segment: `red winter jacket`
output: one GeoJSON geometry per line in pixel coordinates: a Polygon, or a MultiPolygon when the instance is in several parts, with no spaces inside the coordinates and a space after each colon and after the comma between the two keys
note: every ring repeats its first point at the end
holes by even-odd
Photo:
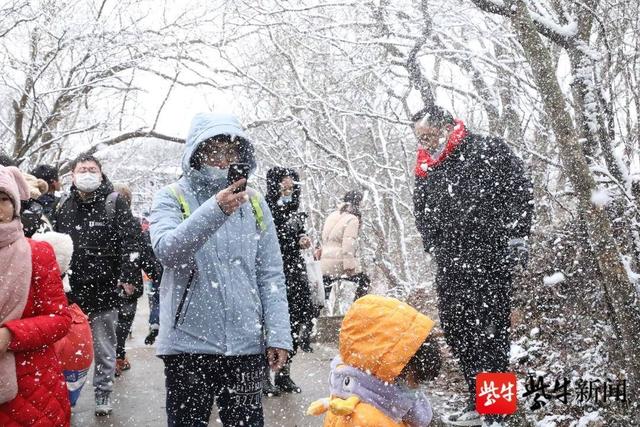
{"type": "Polygon", "coordinates": [[[32,275],[28,299],[21,319],[12,320],[3,325],[11,331],[13,337],[8,350],[14,352],[18,385],[18,395],[12,400],[0,405],[0,426],[7,427],[30,426],[70,426],[70,408],[65,380],[53,347],[53,343],[63,337],[69,330],[71,319],[56,259],[52,247],[47,243],[29,240],[32,252],[32,275]]]}

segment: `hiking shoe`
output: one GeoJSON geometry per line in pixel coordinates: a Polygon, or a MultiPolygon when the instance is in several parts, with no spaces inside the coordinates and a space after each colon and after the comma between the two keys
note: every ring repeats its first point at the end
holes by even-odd
{"type": "Polygon", "coordinates": [[[459,412],[445,416],[442,420],[445,424],[456,426],[483,426],[483,421],[479,413],[475,409],[475,403],[470,403],[460,412],[459,412]]]}
{"type": "Polygon", "coordinates": [[[276,374],[275,386],[279,388],[282,392],[289,393],[301,393],[301,388],[293,381],[289,375],[276,374]]]}
{"type": "Polygon", "coordinates": [[[157,336],[158,336],[159,330],[156,328],[150,328],[148,334],[145,338],[144,343],[147,345],[153,345],[157,336]]]}
{"type": "Polygon", "coordinates": [[[126,358],[116,358],[115,376],[118,377],[121,375],[123,371],[130,370],[131,366],[129,362],[126,358]]]}
{"type": "Polygon", "coordinates": [[[270,379],[264,379],[263,384],[262,391],[263,395],[270,397],[276,397],[280,395],[281,394],[281,390],[276,386],[272,383],[270,379]]]}
{"type": "Polygon", "coordinates": [[[485,415],[483,418],[483,427],[504,427],[507,425],[506,422],[506,417],[503,415],[485,415]]]}
{"type": "Polygon", "coordinates": [[[95,416],[109,416],[112,412],[112,405],[109,393],[102,394],[96,395],[95,400],[96,404],[95,411],[95,416]]]}

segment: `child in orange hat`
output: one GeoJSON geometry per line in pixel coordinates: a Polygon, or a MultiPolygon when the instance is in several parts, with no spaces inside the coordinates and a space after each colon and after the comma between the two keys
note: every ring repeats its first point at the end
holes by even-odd
{"type": "Polygon", "coordinates": [[[431,334],[434,322],[407,304],[393,298],[373,295],[367,295],[357,300],[345,315],[339,337],[339,356],[333,360],[330,381],[331,397],[314,402],[309,408],[308,414],[313,415],[327,414],[324,421],[324,427],[421,427],[429,425],[432,417],[431,406],[427,397],[419,390],[419,386],[437,376],[441,365],[439,348],[431,334]]]}

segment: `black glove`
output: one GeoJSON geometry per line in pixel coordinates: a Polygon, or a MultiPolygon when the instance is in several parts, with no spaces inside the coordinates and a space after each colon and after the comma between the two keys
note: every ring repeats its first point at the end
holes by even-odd
{"type": "Polygon", "coordinates": [[[524,269],[527,267],[529,255],[529,251],[527,243],[524,238],[511,238],[508,243],[508,254],[507,258],[511,263],[513,267],[520,265],[524,269]]]}
{"type": "Polygon", "coordinates": [[[147,345],[153,345],[158,334],[159,330],[157,329],[152,329],[148,332],[150,333],[145,337],[144,343],[147,345]]]}

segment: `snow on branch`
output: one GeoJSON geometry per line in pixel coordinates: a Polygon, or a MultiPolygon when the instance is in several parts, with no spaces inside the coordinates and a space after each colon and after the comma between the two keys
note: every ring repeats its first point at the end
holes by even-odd
{"type": "MultiPolygon", "coordinates": [[[[554,22],[552,19],[540,15],[530,10],[527,10],[538,32],[554,42],[567,49],[575,48],[575,37],[577,34],[577,24],[574,20],[563,26],[554,22]]],[[[486,12],[496,14],[507,17],[511,17],[515,12],[515,7],[509,7],[501,0],[471,0],[477,7],[486,12]]]]}

